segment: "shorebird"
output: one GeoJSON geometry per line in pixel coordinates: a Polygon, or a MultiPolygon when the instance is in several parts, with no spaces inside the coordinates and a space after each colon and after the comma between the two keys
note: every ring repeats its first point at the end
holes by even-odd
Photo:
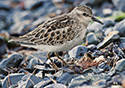
{"type": "MultiPolygon", "coordinates": [[[[48,20],[30,32],[21,36],[20,37],[11,39],[9,42],[12,42],[21,44],[21,46],[30,47],[37,49],[38,49],[49,52],[47,55],[47,57],[52,63],[53,69],[54,67],[57,71],[58,69],[58,68],[51,59],[49,55],[50,55],[50,51],[51,52],[68,51],[69,50],[81,43],[83,42],[83,39],[85,35],[87,28],[88,24],[92,21],[95,21],[101,24],[104,24],[99,20],[97,19],[93,16],[92,11],[90,7],[84,5],[80,5],[80,6],[75,7],[72,11],[66,14],[63,14],[52,18],[48,20]]],[[[63,60],[64,65],[68,65],[67,64],[64,60],[59,57],[57,53],[54,54],[57,56],[62,62],[63,60]]]]}

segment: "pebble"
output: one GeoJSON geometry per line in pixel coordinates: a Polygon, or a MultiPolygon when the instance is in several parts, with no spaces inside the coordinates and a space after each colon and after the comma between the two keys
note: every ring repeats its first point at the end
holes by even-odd
{"type": "Polygon", "coordinates": [[[73,56],[74,58],[78,58],[79,59],[84,56],[84,55],[87,51],[87,48],[84,46],[80,45],[73,48],[73,49],[68,52],[68,53],[71,59],[73,56]]]}
{"type": "Polygon", "coordinates": [[[30,74],[26,74],[25,77],[24,75],[20,81],[18,81],[18,88],[26,88],[33,87],[33,86],[43,80],[39,78],[34,75],[30,74]]]}
{"type": "Polygon", "coordinates": [[[6,42],[5,44],[5,39],[4,38],[0,36],[0,55],[4,55],[6,53],[7,47],[6,42]]]}
{"type": "Polygon", "coordinates": [[[115,25],[113,29],[113,31],[119,31],[119,35],[123,37],[125,37],[125,19],[115,25]]]}
{"type": "Polygon", "coordinates": [[[68,88],[63,84],[57,83],[55,84],[51,84],[47,86],[43,87],[46,88],[68,88]]]}
{"type": "Polygon", "coordinates": [[[103,12],[104,16],[108,16],[112,15],[112,10],[108,8],[104,9],[103,8],[103,12]]]}
{"type": "Polygon", "coordinates": [[[112,0],[113,3],[115,7],[116,7],[120,10],[124,12],[125,12],[125,7],[124,3],[125,5],[125,0],[112,0]]]}
{"type": "Polygon", "coordinates": [[[7,85],[8,87],[12,85],[16,85],[19,80],[20,82],[21,78],[26,74],[22,73],[14,73],[12,74],[8,74],[10,75],[6,76],[2,82],[2,88],[7,88],[7,85]],[[10,81],[9,82],[9,80],[10,80],[10,81]],[[10,84],[10,82],[11,82],[11,83],[10,84]]]}
{"type": "Polygon", "coordinates": [[[72,74],[68,73],[63,73],[61,76],[56,79],[57,82],[62,83],[66,85],[68,85],[72,79],[73,78],[77,76],[77,75],[72,74]]]}
{"type": "Polygon", "coordinates": [[[88,41],[88,44],[98,44],[99,42],[99,40],[96,35],[92,32],[91,32],[87,34],[86,41],[88,41]]]}
{"type": "Polygon", "coordinates": [[[14,67],[18,67],[22,61],[23,60],[23,56],[19,54],[12,54],[9,58],[5,59],[1,62],[0,63],[0,67],[3,68],[14,67]]]}
{"type": "Polygon", "coordinates": [[[125,59],[122,59],[116,62],[115,70],[120,72],[125,71],[125,59]]]}
{"type": "Polygon", "coordinates": [[[118,35],[118,31],[112,31],[114,32],[110,32],[108,36],[106,36],[104,40],[100,43],[97,45],[97,49],[106,47],[106,46],[112,42],[113,41],[119,39],[120,36],[118,35]]]}

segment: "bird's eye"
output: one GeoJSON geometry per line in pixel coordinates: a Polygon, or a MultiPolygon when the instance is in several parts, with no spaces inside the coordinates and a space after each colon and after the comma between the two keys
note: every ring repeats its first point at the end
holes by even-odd
{"type": "Polygon", "coordinates": [[[85,13],[83,13],[83,16],[87,16],[87,14],[85,13]]]}

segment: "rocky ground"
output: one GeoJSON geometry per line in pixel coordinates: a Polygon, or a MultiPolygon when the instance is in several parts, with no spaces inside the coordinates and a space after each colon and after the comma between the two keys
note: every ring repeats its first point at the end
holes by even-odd
{"type": "Polygon", "coordinates": [[[49,88],[90,88],[125,88],[125,18],[125,0],[12,0],[6,1],[8,0],[0,1],[0,87],[5,88],[44,88],[42,87],[49,88]],[[13,37],[17,37],[26,33],[32,30],[39,25],[48,19],[55,16],[59,15],[63,13],[67,13],[72,10],[76,6],[80,4],[83,5],[85,4],[91,7],[93,11],[94,15],[96,15],[99,19],[103,21],[105,25],[101,25],[97,23],[93,22],[89,25],[87,29],[88,29],[86,34],[85,39],[82,44],[75,47],[67,52],[58,52],[61,57],[68,63],[71,65],[67,66],[63,66],[63,63],[57,60],[57,57],[51,52],[51,57],[54,63],[59,67],[59,71],[55,71],[50,64],[50,62],[46,56],[47,52],[45,52],[29,48],[19,46],[19,45],[11,43],[7,41],[13,37]]]}

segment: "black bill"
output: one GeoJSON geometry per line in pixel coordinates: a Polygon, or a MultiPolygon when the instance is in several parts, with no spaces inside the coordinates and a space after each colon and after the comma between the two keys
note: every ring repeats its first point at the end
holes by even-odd
{"type": "Polygon", "coordinates": [[[94,17],[92,17],[92,20],[99,23],[103,25],[103,23],[101,21],[94,17]]]}

